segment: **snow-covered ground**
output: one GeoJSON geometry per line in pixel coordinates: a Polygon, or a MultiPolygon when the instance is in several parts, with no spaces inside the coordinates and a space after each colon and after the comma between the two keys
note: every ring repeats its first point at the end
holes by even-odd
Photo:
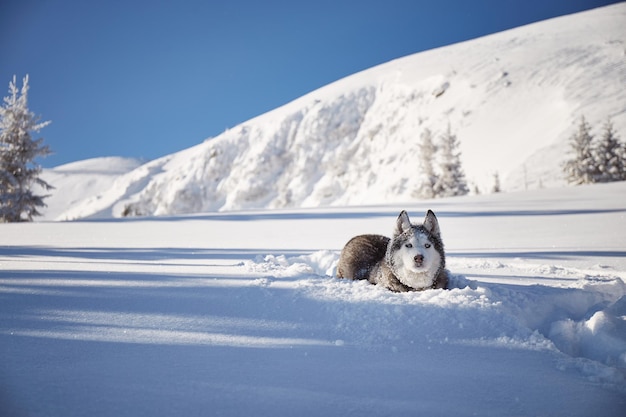
{"type": "Polygon", "coordinates": [[[183,216],[0,225],[0,399],[0,416],[205,416],[291,415],[568,416],[623,416],[626,405],[626,183],[599,185],[437,200],[400,205],[212,213],[183,216]],[[452,289],[398,294],[364,283],[339,280],[331,276],[341,248],[351,236],[362,233],[390,233],[399,210],[407,208],[415,221],[430,207],[438,214],[447,251],[448,267],[455,275],[452,289]]]}

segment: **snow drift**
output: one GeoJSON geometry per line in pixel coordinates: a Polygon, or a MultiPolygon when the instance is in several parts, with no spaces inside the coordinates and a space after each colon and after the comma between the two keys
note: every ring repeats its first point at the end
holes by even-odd
{"type": "Polygon", "coordinates": [[[416,154],[419,136],[426,127],[438,135],[450,126],[461,142],[462,160],[470,184],[486,192],[493,186],[493,174],[498,171],[505,191],[563,185],[561,165],[567,150],[566,140],[574,130],[574,121],[583,114],[595,127],[611,116],[617,132],[626,132],[626,39],[622,25],[626,18],[625,3],[533,24],[482,38],[408,56],[347,77],[304,96],[284,106],[246,122],[196,146],[150,162],[117,179],[111,188],[68,209],[60,218],[169,214],[259,208],[277,208],[367,204],[413,200],[421,168],[416,154]]]}

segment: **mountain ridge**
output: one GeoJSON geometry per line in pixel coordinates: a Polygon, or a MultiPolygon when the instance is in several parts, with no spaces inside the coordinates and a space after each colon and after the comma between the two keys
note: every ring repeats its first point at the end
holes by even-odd
{"type": "Polygon", "coordinates": [[[354,74],[305,95],[274,110],[255,117],[197,145],[147,163],[117,178],[110,188],[65,210],[60,219],[133,215],[162,215],[226,210],[371,204],[414,200],[419,180],[418,138],[426,127],[439,136],[449,124],[461,143],[461,158],[470,184],[485,193],[490,187],[494,172],[500,174],[504,191],[564,185],[560,169],[576,119],[583,115],[596,126],[610,116],[618,132],[626,130],[626,58],[626,36],[620,24],[626,20],[626,2],[540,22],[472,40],[403,57],[354,74]]]}

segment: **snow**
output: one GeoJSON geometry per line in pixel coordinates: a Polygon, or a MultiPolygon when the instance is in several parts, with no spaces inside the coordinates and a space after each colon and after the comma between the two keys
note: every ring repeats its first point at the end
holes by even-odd
{"type": "Polygon", "coordinates": [[[51,169],[42,170],[42,178],[56,188],[50,191],[36,191],[37,194],[50,195],[44,200],[47,206],[41,210],[42,216],[35,220],[64,220],[63,212],[85,200],[96,196],[112,187],[119,176],[135,169],[144,163],[135,158],[113,157],[100,157],[62,165],[51,169]]]}
{"type": "Polygon", "coordinates": [[[444,199],[400,205],[238,211],[175,216],[5,224],[0,225],[0,369],[0,414],[35,416],[298,415],[569,416],[621,416],[626,408],[626,182],[444,199]],[[336,279],[332,276],[342,245],[359,233],[391,233],[401,208],[418,220],[429,207],[437,213],[447,251],[448,267],[453,276],[451,289],[397,294],[369,284],[336,279]]]}
{"type": "Polygon", "coordinates": [[[568,139],[575,131],[580,116],[584,115],[597,135],[609,116],[622,140],[626,134],[626,91],[625,38],[626,2],[529,25],[485,37],[404,57],[350,76],[312,92],[281,107],[232,128],[193,147],[147,163],[124,175],[120,175],[110,187],[67,207],[54,218],[65,219],[119,217],[125,215],[172,215],[198,212],[397,203],[415,200],[420,178],[419,137],[426,128],[431,130],[436,141],[449,126],[460,142],[461,158],[470,190],[491,191],[497,171],[504,192],[565,185],[562,164],[569,150],[568,139]]]}

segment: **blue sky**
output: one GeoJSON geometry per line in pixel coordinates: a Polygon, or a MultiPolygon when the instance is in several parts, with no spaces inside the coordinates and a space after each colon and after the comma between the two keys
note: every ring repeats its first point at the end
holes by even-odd
{"type": "Polygon", "coordinates": [[[8,85],[14,74],[20,79],[26,74],[30,75],[29,107],[33,112],[52,123],[39,133],[55,153],[39,161],[45,168],[98,156],[130,156],[149,160],[184,149],[338,79],[396,58],[546,19],[609,4],[616,1],[568,0],[435,0],[281,1],[277,0],[167,1],[2,0],[0,4],[0,88],[4,97],[8,94],[8,85]]]}

